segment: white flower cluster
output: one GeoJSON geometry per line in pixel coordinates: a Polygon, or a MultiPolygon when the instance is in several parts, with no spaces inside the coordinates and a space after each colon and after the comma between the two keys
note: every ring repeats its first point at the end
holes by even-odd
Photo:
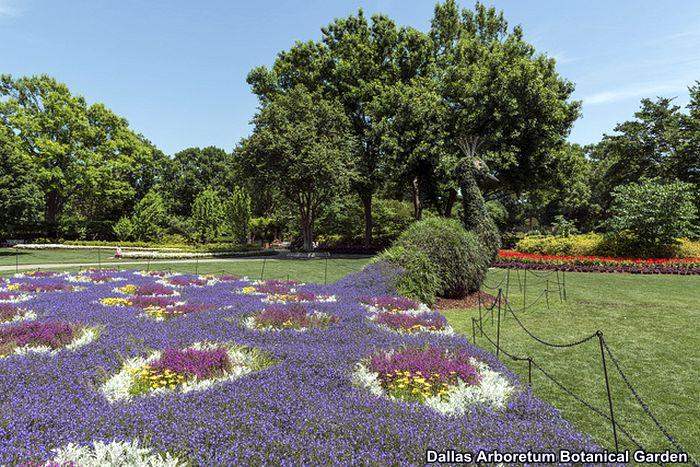
{"type": "MultiPolygon", "coordinates": [[[[255,316],[248,316],[242,320],[242,325],[248,329],[262,331],[281,331],[282,329],[272,326],[259,326],[256,321],[255,316]]],[[[310,315],[321,320],[326,319],[331,316],[327,314],[319,311],[315,311],[310,315]]],[[[290,329],[301,332],[306,331],[310,328],[306,327],[297,327],[293,328],[284,328],[286,329],[290,329]]]]}
{"type": "Polygon", "coordinates": [[[142,270],[138,271],[134,271],[133,274],[138,276],[145,277],[152,277],[167,278],[181,275],[180,273],[174,272],[160,274],[155,274],[155,271],[147,271],[142,270]]]}
{"type": "MultiPolygon", "coordinates": [[[[193,379],[178,386],[177,391],[184,393],[195,391],[201,391],[220,383],[234,380],[251,372],[254,364],[254,356],[243,350],[240,346],[226,345],[231,367],[224,375],[215,378],[203,379],[193,379]]],[[[114,402],[131,399],[134,397],[129,391],[133,384],[135,373],[147,365],[161,358],[162,352],[157,351],[145,358],[138,357],[127,360],[123,365],[121,370],[106,381],[101,390],[109,402],[114,402]]],[[[197,342],[186,349],[211,350],[222,346],[221,345],[205,342],[197,342]]],[[[165,387],[164,387],[151,390],[148,395],[162,394],[176,391],[165,387]]]]}
{"type": "Polygon", "coordinates": [[[30,294],[22,292],[23,293],[15,293],[11,291],[3,290],[5,292],[9,292],[13,294],[13,297],[11,298],[0,299],[0,303],[18,303],[30,300],[35,297],[30,294]]]}
{"type": "MultiPolygon", "coordinates": [[[[100,333],[99,329],[95,327],[83,327],[79,335],[78,335],[67,345],[62,348],[54,349],[48,346],[36,346],[28,345],[15,348],[12,354],[17,355],[27,355],[33,353],[38,353],[54,355],[63,349],[72,351],[89,344],[97,339],[100,333]]],[[[1,355],[0,358],[4,358],[1,355]]]]}
{"type": "Polygon", "coordinates": [[[154,453],[148,448],[140,446],[137,440],[131,441],[114,441],[106,444],[100,441],[95,442],[91,445],[83,446],[69,444],[56,450],[56,454],[49,464],[66,465],[74,465],[84,467],[185,467],[185,463],[169,453],[163,455],[154,453]]]}
{"type": "MultiPolygon", "coordinates": [[[[478,384],[470,385],[462,381],[450,387],[443,398],[436,396],[428,397],[424,403],[429,407],[444,415],[460,416],[467,412],[471,406],[478,404],[488,405],[495,408],[504,408],[510,396],[514,392],[514,388],[506,378],[498,372],[491,370],[489,366],[473,358],[469,362],[476,367],[481,378],[478,384]]],[[[352,382],[357,386],[365,388],[375,395],[391,399],[396,399],[387,393],[381,385],[378,373],[373,372],[362,363],[358,363],[351,377],[352,382]]]]}
{"type": "MultiPolygon", "coordinates": [[[[155,294],[143,295],[149,297],[154,297],[163,298],[180,296],[180,292],[173,290],[173,294],[155,294]]],[[[116,287],[111,292],[115,293],[128,296],[135,295],[127,291],[123,290],[123,287],[129,287],[128,286],[116,287]]],[[[173,288],[172,284],[167,286],[170,288],[173,288]]]]}
{"type": "Polygon", "coordinates": [[[283,296],[295,295],[297,292],[289,292],[291,293],[279,294],[267,294],[267,296],[261,300],[263,303],[274,304],[301,303],[331,303],[337,301],[337,297],[334,295],[315,295],[314,300],[285,300],[283,296]]]}
{"type": "Polygon", "coordinates": [[[373,314],[377,314],[383,312],[398,312],[407,314],[412,315],[419,315],[431,311],[429,307],[425,304],[421,303],[417,308],[396,311],[381,307],[377,307],[373,305],[365,304],[363,303],[362,305],[369,313],[373,314]]]}
{"type": "Polygon", "coordinates": [[[10,324],[19,322],[24,321],[29,321],[34,320],[38,317],[35,312],[31,310],[21,309],[17,309],[18,313],[16,314],[10,319],[8,321],[0,322],[0,325],[5,324],[10,324]]]}
{"type": "Polygon", "coordinates": [[[68,282],[77,283],[99,283],[114,282],[125,281],[125,278],[117,277],[111,277],[104,280],[99,281],[95,281],[88,276],[79,273],[75,275],[69,274],[65,278],[68,282]]]}
{"type": "Polygon", "coordinates": [[[195,279],[206,281],[206,283],[202,285],[193,283],[184,285],[175,284],[171,282],[166,278],[160,279],[155,282],[168,287],[174,288],[181,289],[185,287],[196,287],[201,288],[207,286],[211,286],[220,282],[216,277],[212,276],[205,276],[199,275],[195,279]]]}

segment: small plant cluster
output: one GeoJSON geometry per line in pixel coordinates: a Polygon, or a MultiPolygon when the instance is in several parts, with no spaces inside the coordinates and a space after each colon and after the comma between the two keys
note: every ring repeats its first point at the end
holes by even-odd
{"type": "Polygon", "coordinates": [[[700,258],[625,258],[590,256],[559,256],[524,253],[506,250],[502,250],[493,264],[493,267],[523,269],[558,270],[564,271],[583,272],[654,274],[670,274],[689,275],[700,274],[700,258]]]}
{"type": "Polygon", "coordinates": [[[28,352],[54,352],[62,348],[74,349],[93,341],[97,336],[96,329],[76,324],[64,322],[41,322],[31,321],[0,327],[0,358],[6,357],[13,354],[24,354],[28,352]]]}
{"type": "Polygon", "coordinates": [[[0,303],[0,324],[4,323],[21,321],[34,319],[36,318],[36,314],[28,309],[16,306],[10,303],[0,303]]]}
{"type": "Polygon", "coordinates": [[[241,288],[240,293],[247,295],[264,295],[263,302],[268,303],[280,303],[278,304],[291,303],[324,302],[332,302],[336,300],[336,297],[329,295],[321,295],[301,290],[297,287],[304,285],[294,281],[272,280],[266,281],[259,281],[247,286],[241,288]]]}
{"type": "Polygon", "coordinates": [[[450,334],[453,332],[445,317],[439,313],[435,312],[428,312],[416,314],[397,312],[380,312],[370,319],[376,324],[390,329],[397,332],[411,334],[422,332],[429,332],[450,334]]]}
{"type": "Polygon", "coordinates": [[[171,288],[168,287],[161,284],[144,284],[140,285],[128,284],[123,286],[115,288],[113,292],[117,293],[141,297],[166,297],[179,295],[179,293],[171,288]]]}
{"type": "Polygon", "coordinates": [[[307,306],[298,303],[289,306],[277,305],[272,305],[267,307],[259,313],[249,318],[245,321],[245,325],[250,328],[265,330],[278,330],[291,329],[299,331],[303,331],[313,328],[327,329],[330,325],[338,322],[338,317],[309,309],[307,306]]]}
{"type": "Polygon", "coordinates": [[[360,298],[360,302],[370,311],[375,312],[383,311],[392,312],[399,312],[411,310],[418,310],[424,308],[419,302],[405,297],[395,296],[365,296],[360,298]]]}

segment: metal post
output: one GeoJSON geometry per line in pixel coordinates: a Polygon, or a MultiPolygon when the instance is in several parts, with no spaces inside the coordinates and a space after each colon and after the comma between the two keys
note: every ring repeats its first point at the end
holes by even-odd
{"type": "Polygon", "coordinates": [[[98,255],[98,267],[101,271],[101,251],[98,247],[97,251],[98,255]]]}
{"type": "Polygon", "coordinates": [[[546,282],[545,296],[546,298],[546,305],[548,310],[550,309],[549,300],[549,279],[547,279],[546,282]]]}
{"type": "Polygon", "coordinates": [[[563,302],[562,290],[562,286],[561,281],[559,276],[559,272],[560,271],[556,270],[557,283],[558,287],[559,299],[560,297],[560,302],[563,302]]]}
{"type": "Polygon", "coordinates": [[[503,290],[499,289],[498,298],[498,311],[497,326],[496,349],[496,354],[497,358],[498,358],[500,350],[500,338],[501,316],[501,303],[502,291],[503,290]]]}
{"type": "Polygon", "coordinates": [[[566,292],[566,288],[565,275],[566,271],[562,271],[562,278],[563,292],[563,296],[565,302],[567,299],[566,292]]]}
{"type": "Polygon", "coordinates": [[[509,292],[510,274],[510,269],[507,269],[506,278],[506,291],[505,293],[506,301],[509,296],[509,292]]]}
{"type": "Polygon", "coordinates": [[[195,260],[196,260],[195,273],[196,275],[200,274],[198,272],[198,257],[196,257],[195,260]]]}
{"type": "Polygon", "coordinates": [[[476,344],[476,340],[475,323],[475,319],[473,316],[471,320],[472,322],[472,342],[475,346],[476,344]]]}
{"type": "Polygon", "coordinates": [[[19,271],[19,252],[16,248],[16,255],[15,253],[16,263],[16,273],[20,272],[19,271]]]}
{"type": "Polygon", "coordinates": [[[324,285],[327,285],[327,281],[328,263],[328,259],[326,256],[325,261],[324,278],[324,285]]]}
{"type": "Polygon", "coordinates": [[[531,388],[532,386],[532,358],[530,357],[528,357],[528,384],[531,388]]]}
{"type": "Polygon", "coordinates": [[[515,269],[516,273],[516,275],[518,282],[518,290],[521,291],[522,289],[522,285],[519,272],[519,269],[515,269]]]}
{"type": "Polygon", "coordinates": [[[525,309],[526,305],[526,298],[527,278],[527,269],[524,269],[523,289],[523,309],[525,309]]]}
{"type": "Polygon", "coordinates": [[[261,273],[260,280],[262,280],[264,279],[264,275],[266,263],[266,258],[264,258],[263,261],[261,269],[261,273]]]}
{"type": "Polygon", "coordinates": [[[613,402],[610,387],[606,363],[605,353],[603,339],[603,335],[601,331],[597,331],[601,351],[602,363],[605,381],[608,400],[613,433],[615,446],[615,450],[619,452],[619,447],[616,426],[614,415],[613,402]]]}

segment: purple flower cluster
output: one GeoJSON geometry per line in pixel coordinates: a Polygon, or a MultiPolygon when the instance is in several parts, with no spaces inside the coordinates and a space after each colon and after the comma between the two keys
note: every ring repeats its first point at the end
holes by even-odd
{"type": "Polygon", "coordinates": [[[469,384],[477,384],[480,378],[476,369],[470,362],[471,355],[463,349],[453,353],[446,349],[432,346],[428,346],[424,348],[416,348],[410,347],[391,352],[380,352],[372,356],[369,360],[369,369],[379,374],[381,380],[391,380],[393,376],[401,372],[407,372],[413,375],[417,374],[427,378],[433,377],[442,382],[452,382],[459,379],[469,384]]]}
{"type": "Polygon", "coordinates": [[[416,315],[398,312],[379,312],[374,319],[375,323],[386,326],[392,329],[408,332],[414,332],[423,329],[434,331],[439,331],[445,329],[447,325],[447,321],[444,316],[436,312],[428,312],[416,315]]]}
{"type": "Polygon", "coordinates": [[[0,323],[7,322],[5,321],[10,321],[17,316],[25,315],[26,310],[15,305],[8,303],[0,303],[0,323]]]}
{"type": "Polygon", "coordinates": [[[260,293],[281,295],[282,294],[289,294],[296,286],[297,288],[298,283],[294,281],[276,280],[267,280],[255,286],[256,291],[260,293]]]}
{"type": "MultiPolygon", "coordinates": [[[[100,304],[101,299],[114,296],[112,284],[88,284],[84,290],[59,294],[38,294],[25,303],[37,314],[36,323],[68,323],[101,328],[99,338],[70,352],[13,354],[0,360],[0,466],[33,462],[42,463],[54,457],[53,450],[71,443],[85,446],[95,441],[139,440],[158,452],[171,452],[190,465],[335,464],[389,465],[424,464],[426,449],[469,451],[488,450],[511,451],[599,450],[587,436],[576,431],[553,407],[533,396],[529,388],[491,354],[470,345],[463,336],[425,333],[401,334],[384,330],[372,324],[359,297],[391,295],[392,269],[378,263],[333,285],[295,285],[294,289],[321,295],[335,295],[338,301],[313,303],[314,311],[337,317],[337,324],[301,332],[260,332],[242,325],[243,321],[269,307],[260,295],[232,294],[230,282],[183,289],[179,301],[205,304],[210,310],[184,318],[168,320],[134,319],[134,313],[121,313],[100,304]],[[185,392],[174,391],[112,404],[100,388],[123,369],[126,360],[146,357],[161,349],[185,349],[198,342],[229,343],[259,349],[275,360],[273,365],[199,391],[185,392]],[[357,363],[393,350],[396,358],[375,357],[373,364],[382,369],[399,368],[441,372],[455,371],[467,378],[471,375],[462,357],[471,356],[504,375],[517,388],[503,409],[495,410],[476,406],[463,416],[446,416],[419,402],[403,402],[377,396],[352,382],[357,363]],[[400,350],[411,348],[413,355],[400,350]]],[[[124,283],[153,288],[157,279],[128,272],[114,272],[124,283]]],[[[195,362],[211,360],[192,353],[169,360],[167,364],[203,369],[195,362]]]]}
{"type": "Polygon", "coordinates": [[[210,350],[188,349],[166,349],[160,358],[150,365],[153,370],[158,371],[168,370],[186,377],[195,377],[203,379],[219,376],[229,369],[231,365],[229,357],[225,348],[218,348],[210,350]]]}
{"type": "Polygon", "coordinates": [[[419,307],[419,303],[406,297],[394,296],[384,296],[370,297],[366,296],[361,298],[361,302],[367,305],[372,306],[378,309],[382,309],[390,311],[404,311],[412,309],[416,309],[419,307]]]}
{"type": "Polygon", "coordinates": [[[290,306],[278,305],[272,305],[267,307],[261,312],[254,316],[256,326],[261,327],[270,327],[278,329],[289,328],[305,328],[326,326],[338,321],[337,316],[331,316],[324,318],[317,315],[305,305],[296,303],[290,306]]]}
{"type": "Polygon", "coordinates": [[[197,277],[179,276],[175,276],[166,280],[171,285],[178,287],[195,286],[201,287],[207,285],[207,280],[197,277]]]}
{"type": "Polygon", "coordinates": [[[154,283],[152,284],[147,284],[139,285],[136,290],[134,294],[136,296],[168,296],[176,294],[174,290],[163,285],[154,283]]]}
{"type": "Polygon", "coordinates": [[[178,303],[176,299],[168,297],[158,296],[141,295],[137,295],[129,299],[131,305],[138,308],[159,307],[163,308],[175,306],[178,303]]]}
{"type": "Polygon", "coordinates": [[[16,347],[33,346],[44,346],[56,349],[68,344],[72,341],[75,335],[75,329],[71,324],[63,322],[25,322],[4,327],[0,327],[0,356],[10,354],[16,347]]]}

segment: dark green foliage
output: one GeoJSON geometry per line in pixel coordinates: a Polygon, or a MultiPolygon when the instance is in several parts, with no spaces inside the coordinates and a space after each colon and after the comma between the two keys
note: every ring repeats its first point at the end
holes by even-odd
{"type": "Polygon", "coordinates": [[[469,161],[469,158],[464,166],[461,183],[462,199],[462,223],[467,231],[475,233],[480,243],[486,258],[490,262],[495,259],[501,244],[500,234],[495,223],[489,214],[481,192],[476,181],[483,171],[482,166],[478,160],[469,161]]]}
{"type": "Polygon", "coordinates": [[[224,216],[224,211],[222,203],[216,191],[211,188],[207,188],[198,195],[195,199],[192,206],[192,214],[190,220],[193,236],[196,241],[203,243],[211,242],[221,234],[223,226],[224,216]]]}
{"type": "Polygon", "coordinates": [[[649,255],[662,255],[672,246],[676,244],[679,237],[692,237],[697,235],[697,214],[693,201],[693,184],[678,182],[664,184],[657,180],[646,180],[639,183],[634,183],[617,187],[612,194],[611,218],[608,223],[611,231],[620,238],[626,238],[632,248],[636,248],[639,252],[649,255]]]}
{"type": "Polygon", "coordinates": [[[374,261],[385,261],[400,268],[402,271],[393,284],[399,294],[430,305],[434,303],[436,296],[441,290],[441,280],[437,273],[437,268],[424,252],[416,247],[392,246],[377,257],[374,261]]]}
{"type": "Polygon", "coordinates": [[[147,193],[137,204],[135,208],[134,213],[131,217],[123,217],[114,225],[113,229],[116,236],[121,240],[149,241],[158,240],[163,236],[168,220],[167,211],[162,196],[153,190],[147,193]]]}
{"type": "Polygon", "coordinates": [[[440,296],[450,298],[461,298],[468,294],[479,290],[489,264],[487,253],[475,233],[465,231],[461,224],[457,220],[440,218],[430,218],[413,224],[396,240],[395,245],[409,249],[416,248],[425,253],[434,265],[441,282],[440,296]]]}
{"type": "Polygon", "coordinates": [[[245,191],[238,187],[234,187],[230,198],[225,204],[225,211],[226,221],[228,224],[230,233],[238,243],[245,244],[248,240],[250,230],[251,208],[251,198],[245,191]]]}

